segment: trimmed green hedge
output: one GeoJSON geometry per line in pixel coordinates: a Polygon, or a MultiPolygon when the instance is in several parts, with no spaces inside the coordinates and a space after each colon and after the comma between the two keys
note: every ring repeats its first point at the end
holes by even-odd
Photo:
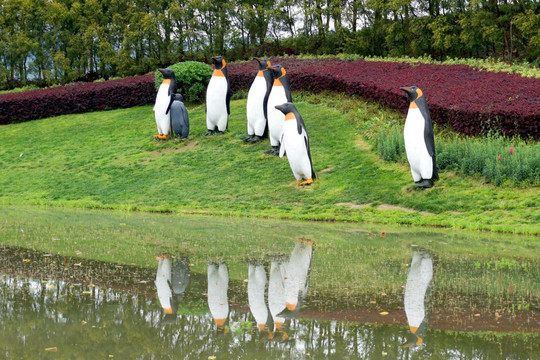
{"type": "MultiPolygon", "coordinates": [[[[204,102],[206,89],[212,75],[213,69],[205,63],[193,61],[187,61],[174,64],[168,67],[174,71],[178,88],[177,92],[183,95],[183,96],[186,101],[191,103],[204,102]]],[[[163,80],[163,76],[160,72],[156,70],[155,75],[155,86],[157,90],[163,80]]]]}

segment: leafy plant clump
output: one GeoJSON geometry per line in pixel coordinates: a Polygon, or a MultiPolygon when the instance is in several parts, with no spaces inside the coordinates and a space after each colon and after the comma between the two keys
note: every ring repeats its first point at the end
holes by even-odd
{"type": "MultiPolygon", "coordinates": [[[[483,176],[485,180],[491,182],[497,186],[502,184],[506,181],[510,181],[515,184],[526,183],[536,184],[540,183],[540,143],[530,144],[520,140],[510,139],[495,135],[491,135],[483,139],[460,138],[436,140],[436,157],[437,167],[442,170],[446,169],[453,170],[466,175],[478,175],[483,176]]],[[[376,148],[379,155],[385,160],[397,162],[406,160],[403,135],[400,128],[394,127],[381,131],[376,139],[376,148]]]]}
{"type": "MultiPolygon", "coordinates": [[[[168,67],[174,71],[178,88],[177,92],[183,95],[185,100],[190,103],[197,103],[204,102],[205,98],[205,91],[213,72],[212,68],[208,65],[204,63],[195,61],[187,61],[174,64],[168,67]]],[[[157,91],[163,80],[163,76],[160,72],[156,70],[155,75],[155,86],[157,91]]]]}

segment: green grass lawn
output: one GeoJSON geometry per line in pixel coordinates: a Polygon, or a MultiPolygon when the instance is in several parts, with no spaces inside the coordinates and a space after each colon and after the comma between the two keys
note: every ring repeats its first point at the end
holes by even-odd
{"type": "Polygon", "coordinates": [[[366,110],[344,114],[333,107],[313,103],[308,96],[296,96],[296,104],[305,121],[310,138],[313,164],[318,177],[312,187],[297,187],[287,160],[264,154],[270,143],[245,144],[238,138],[246,134],[245,99],[232,101],[227,135],[206,138],[201,135],[206,130],[204,106],[190,107],[191,139],[187,141],[157,141],[152,138],[156,128],[151,106],[57,117],[0,127],[0,205],[43,205],[60,207],[103,208],[148,211],[323,220],[337,220],[424,225],[511,232],[525,234],[540,234],[539,192],[537,186],[521,187],[495,187],[475,178],[460,176],[452,172],[440,172],[441,179],[434,188],[423,191],[407,191],[413,182],[408,167],[402,164],[387,163],[379,159],[364,140],[366,122],[399,121],[404,116],[378,107],[374,110],[366,103],[366,110]]]}

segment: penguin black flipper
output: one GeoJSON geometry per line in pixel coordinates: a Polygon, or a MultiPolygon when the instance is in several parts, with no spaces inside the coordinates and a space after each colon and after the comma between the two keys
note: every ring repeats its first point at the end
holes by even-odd
{"type": "Polygon", "coordinates": [[[269,96],[271,92],[273,84],[273,76],[271,71],[265,69],[263,72],[263,75],[265,79],[266,83],[266,91],[265,96],[263,102],[263,106],[264,116],[266,121],[265,128],[263,133],[262,138],[268,138],[269,133],[268,126],[268,110],[267,108],[269,96]]]}
{"type": "MultiPolygon", "coordinates": [[[[227,83],[226,104],[227,110],[228,115],[230,115],[230,99],[232,94],[228,77],[228,72],[227,65],[225,65],[221,70],[224,75],[225,78],[227,83]]],[[[227,123],[227,129],[228,127],[228,121],[227,123]]]]}
{"type": "Polygon", "coordinates": [[[279,79],[284,88],[287,100],[287,102],[293,102],[292,99],[291,89],[290,80],[288,76],[286,74],[279,78],[279,79]]]}
{"type": "Polygon", "coordinates": [[[306,135],[304,135],[304,139],[308,156],[310,163],[311,167],[312,179],[315,179],[316,177],[315,173],[313,169],[311,156],[310,151],[309,141],[306,135]]]}
{"type": "Polygon", "coordinates": [[[435,157],[435,149],[433,129],[432,121],[430,115],[427,103],[424,96],[423,96],[416,100],[416,101],[423,118],[425,119],[424,134],[424,141],[426,145],[427,150],[433,161],[433,171],[432,180],[439,180],[436,164],[435,157]]]}
{"type": "Polygon", "coordinates": [[[267,122],[268,120],[267,112],[268,114],[267,108],[269,96],[271,92],[273,84],[273,76],[271,71],[265,69],[263,72],[263,75],[265,79],[266,85],[266,91],[263,103],[264,116],[266,120],[267,122]]]}
{"type": "Polygon", "coordinates": [[[183,105],[182,110],[184,122],[184,126],[182,132],[181,137],[186,138],[188,138],[187,137],[189,133],[189,118],[186,107],[184,106],[183,105]]]}

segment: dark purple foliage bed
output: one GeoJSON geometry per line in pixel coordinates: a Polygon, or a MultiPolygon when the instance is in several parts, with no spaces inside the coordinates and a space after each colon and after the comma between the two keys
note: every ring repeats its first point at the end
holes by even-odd
{"type": "MultiPolygon", "coordinates": [[[[290,78],[292,90],[308,90],[316,93],[325,90],[342,92],[378,102],[403,112],[408,109],[408,99],[398,87],[415,85],[421,88],[428,102],[432,118],[435,123],[444,124],[461,133],[471,135],[480,134],[492,130],[505,135],[540,138],[540,79],[526,78],[515,74],[480,71],[465,65],[440,65],[385,62],[348,61],[336,59],[322,59],[304,60],[292,58],[274,59],[272,63],[284,66],[290,78]]],[[[16,121],[23,121],[56,115],[128,107],[153,103],[155,99],[154,75],[146,75],[124,79],[0,95],[0,125],[16,121]]],[[[229,77],[232,91],[249,88],[257,71],[257,64],[253,62],[229,64],[229,77]]]]}

